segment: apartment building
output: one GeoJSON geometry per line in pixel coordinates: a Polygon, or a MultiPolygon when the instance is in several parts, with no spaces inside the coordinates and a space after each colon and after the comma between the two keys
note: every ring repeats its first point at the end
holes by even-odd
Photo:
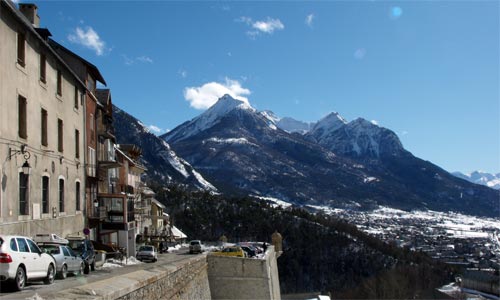
{"type": "MultiPolygon", "coordinates": [[[[52,39],[48,39],[49,44],[75,72],[80,79],[86,86],[84,105],[85,111],[84,152],[86,164],[85,167],[86,174],[85,183],[85,190],[84,211],[86,216],[85,225],[89,231],[91,239],[96,239],[99,224],[106,218],[106,213],[103,207],[98,207],[98,187],[99,177],[97,155],[99,140],[102,135],[99,135],[97,128],[97,116],[104,114],[105,107],[97,100],[97,95],[104,90],[97,90],[97,82],[106,85],[105,80],[96,66],[66,48],[52,39]]],[[[108,95],[110,90],[105,90],[108,95]]]]}
{"type": "Polygon", "coordinates": [[[84,83],[48,43],[50,32],[46,29],[39,28],[39,20],[36,4],[19,4],[19,10],[10,0],[0,0],[0,162],[0,234],[19,234],[31,236],[41,232],[51,232],[64,236],[81,232],[86,228],[84,223],[85,150],[84,146],[85,118],[85,99],[86,87],[84,83]]]}

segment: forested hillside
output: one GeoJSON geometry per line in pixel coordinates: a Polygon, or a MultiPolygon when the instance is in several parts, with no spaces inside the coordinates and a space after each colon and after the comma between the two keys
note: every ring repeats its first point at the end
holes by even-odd
{"type": "Polygon", "coordinates": [[[281,290],[283,294],[319,291],[326,293],[331,293],[333,297],[346,299],[361,298],[393,299],[412,298],[428,299],[436,296],[434,289],[453,280],[453,271],[446,266],[438,264],[425,255],[390,245],[357,230],[355,226],[325,215],[313,215],[302,209],[289,209],[275,208],[265,201],[249,198],[234,198],[230,199],[204,192],[188,192],[177,186],[172,186],[167,189],[159,186],[153,186],[157,193],[156,198],[167,206],[167,210],[176,226],[180,228],[191,238],[206,241],[218,241],[223,233],[232,242],[251,240],[270,242],[270,236],[276,230],[281,233],[284,239],[284,252],[278,260],[281,290]]]}

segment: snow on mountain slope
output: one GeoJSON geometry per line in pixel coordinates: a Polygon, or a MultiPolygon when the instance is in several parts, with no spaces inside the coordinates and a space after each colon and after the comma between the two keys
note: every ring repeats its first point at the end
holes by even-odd
{"type": "Polygon", "coordinates": [[[175,141],[179,141],[188,138],[213,126],[219,121],[220,117],[235,109],[242,109],[254,112],[257,111],[246,102],[236,99],[234,99],[230,96],[226,94],[217,101],[216,103],[203,113],[197,117],[180,125],[176,131],[170,131],[161,137],[170,142],[175,141]]]}
{"type": "Polygon", "coordinates": [[[362,118],[358,118],[348,123],[342,116],[337,113],[332,113],[327,116],[318,122],[306,136],[314,141],[338,154],[354,157],[380,158],[381,155],[397,155],[405,151],[399,139],[395,133],[390,130],[375,124],[362,118]]]}
{"type": "Polygon", "coordinates": [[[147,168],[147,176],[159,179],[166,183],[177,183],[186,184],[200,189],[212,191],[217,191],[217,189],[200,175],[188,162],[178,156],[168,143],[151,133],[149,129],[142,123],[124,111],[114,106],[113,113],[115,132],[118,143],[127,144],[134,144],[138,146],[142,149],[141,161],[147,168]]]}
{"type": "Polygon", "coordinates": [[[458,177],[477,184],[484,185],[497,190],[500,190],[500,173],[494,174],[489,173],[481,171],[475,171],[468,174],[464,174],[460,172],[453,172],[452,174],[458,177]]]}

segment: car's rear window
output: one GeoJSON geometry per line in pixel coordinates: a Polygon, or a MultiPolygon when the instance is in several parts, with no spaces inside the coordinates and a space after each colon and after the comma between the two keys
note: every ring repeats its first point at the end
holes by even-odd
{"type": "Polygon", "coordinates": [[[191,241],[191,245],[196,245],[200,244],[200,241],[191,241]]]}
{"type": "Polygon", "coordinates": [[[152,251],[153,249],[153,247],[151,246],[141,246],[139,250],[142,251],[152,251]]]}

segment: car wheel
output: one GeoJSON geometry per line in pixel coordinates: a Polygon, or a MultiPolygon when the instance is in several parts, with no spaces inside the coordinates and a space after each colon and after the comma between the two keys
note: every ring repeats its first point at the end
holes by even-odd
{"type": "Polygon", "coordinates": [[[26,276],[25,271],[22,267],[18,267],[14,281],[14,286],[17,291],[21,291],[25,286],[26,282],[26,276]]]}
{"type": "Polygon", "coordinates": [[[54,282],[55,276],[55,269],[53,264],[50,264],[48,268],[47,275],[48,276],[44,279],[44,283],[47,284],[52,284],[54,282]]]}
{"type": "Polygon", "coordinates": [[[85,263],[84,272],[84,274],[89,274],[90,270],[90,268],[89,264],[85,263]]]}
{"type": "Polygon", "coordinates": [[[91,271],[95,271],[95,260],[94,260],[90,267],[91,267],[91,271]]]}
{"type": "Polygon", "coordinates": [[[59,276],[61,279],[66,279],[68,270],[67,267],[67,265],[63,265],[61,269],[61,274],[60,272],[59,276]]]}

